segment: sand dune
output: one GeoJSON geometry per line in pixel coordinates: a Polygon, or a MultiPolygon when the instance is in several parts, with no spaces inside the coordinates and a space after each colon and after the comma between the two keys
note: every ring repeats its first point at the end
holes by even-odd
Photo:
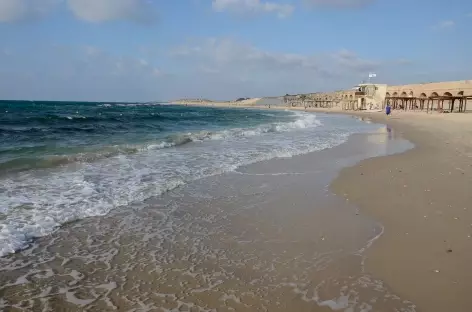
{"type": "Polygon", "coordinates": [[[246,100],[238,101],[221,101],[199,100],[183,100],[171,101],[172,104],[183,105],[190,105],[211,106],[218,106],[223,107],[228,106],[226,107],[237,106],[255,106],[258,101],[262,99],[260,98],[251,98],[246,100]]]}

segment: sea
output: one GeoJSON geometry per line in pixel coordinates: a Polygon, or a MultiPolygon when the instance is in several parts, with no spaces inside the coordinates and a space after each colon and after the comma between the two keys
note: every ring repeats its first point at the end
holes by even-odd
{"type": "MultiPolygon", "coordinates": [[[[157,311],[310,310],[313,305],[349,308],[353,311],[370,311],[366,307],[376,305],[350,296],[348,288],[355,284],[359,294],[364,286],[383,291],[388,302],[395,296],[361,273],[362,251],[383,232],[382,227],[371,220],[355,218],[355,209],[314,209],[316,203],[323,207],[344,207],[345,201],[328,194],[327,185],[342,167],[367,157],[387,154],[367,137],[385,127],[346,116],[276,109],[222,108],[146,103],[0,101],[0,258],[1,270],[0,287],[4,294],[0,307],[24,310],[96,310],[157,311]],[[336,261],[345,261],[346,257],[354,257],[360,275],[358,279],[339,282],[335,299],[321,300],[318,290],[327,279],[319,279],[317,286],[305,280],[315,272],[320,272],[336,261]],[[350,145],[343,144],[355,135],[365,135],[350,145]],[[377,150],[368,156],[364,146],[372,146],[377,150]],[[331,234],[333,238],[328,248],[322,245],[331,234]]],[[[412,310],[402,300],[387,305],[412,310]]]]}
{"type": "Polygon", "coordinates": [[[27,246],[32,239],[49,234],[62,224],[87,217],[104,215],[117,207],[144,200],[200,178],[233,170],[240,166],[276,157],[286,157],[332,147],[345,141],[351,133],[369,129],[369,125],[353,120],[349,123],[336,123],[337,119],[302,112],[207,108],[152,104],[125,103],[23,102],[2,101],[0,108],[0,257],[27,246]]]}

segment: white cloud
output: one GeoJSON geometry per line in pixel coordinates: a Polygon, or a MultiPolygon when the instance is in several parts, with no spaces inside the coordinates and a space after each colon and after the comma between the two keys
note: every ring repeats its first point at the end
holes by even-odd
{"type": "Polygon", "coordinates": [[[3,56],[10,56],[14,53],[9,49],[7,48],[3,48],[2,50],[1,48],[1,54],[2,52],[3,56]]]}
{"type": "Polygon", "coordinates": [[[201,66],[200,68],[200,72],[201,71],[205,73],[212,74],[217,74],[221,72],[217,69],[204,66],[201,66]]]}
{"type": "Polygon", "coordinates": [[[137,22],[148,23],[154,21],[156,17],[155,12],[150,2],[141,0],[67,0],[69,8],[74,15],[78,18],[85,21],[94,23],[111,21],[116,20],[128,20],[137,22]]]}
{"type": "Polygon", "coordinates": [[[51,11],[61,0],[0,0],[0,22],[14,22],[24,20],[29,20],[43,17],[45,15],[51,11]]]}
{"type": "Polygon", "coordinates": [[[192,42],[172,50],[170,55],[174,57],[175,63],[185,67],[185,72],[181,73],[180,79],[184,80],[190,77],[198,76],[199,85],[191,84],[186,85],[186,96],[199,96],[224,99],[229,98],[246,97],[266,95],[273,95],[312,90],[316,89],[315,85],[319,77],[326,78],[327,74],[322,71],[315,56],[267,51],[247,43],[228,38],[209,38],[192,42]]]}
{"type": "Polygon", "coordinates": [[[375,2],[375,0],[305,0],[306,3],[310,5],[325,7],[344,8],[354,8],[363,7],[371,4],[375,2]]]}
{"type": "Polygon", "coordinates": [[[199,75],[199,80],[211,82],[214,87],[212,91],[207,91],[204,95],[210,97],[215,94],[226,92],[227,97],[236,97],[242,93],[246,96],[275,95],[290,93],[298,93],[328,90],[348,87],[366,76],[369,71],[375,71],[391,64],[390,63],[365,59],[350,51],[344,50],[328,53],[304,54],[268,51],[256,46],[229,38],[208,38],[181,46],[172,50],[170,54],[175,58],[176,63],[185,67],[189,76],[199,75]],[[238,86],[239,90],[233,90],[233,85],[238,86]]]}
{"type": "Polygon", "coordinates": [[[151,75],[158,77],[162,75],[163,75],[162,71],[157,68],[153,68],[151,73],[153,74],[151,75]]]}
{"type": "Polygon", "coordinates": [[[15,50],[14,54],[9,57],[0,57],[0,92],[4,97],[12,99],[81,100],[116,101],[139,101],[158,100],[163,98],[163,94],[169,87],[166,83],[167,76],[165,71],[161,71],[157,63],[145,58],[126,57],[107,52],[92,46],[70,46],[46,45],[35,48],[35,57],[31,59],[31,52],[27,49],[15,50]]]}
{"type": "Polygon", "coordinates": [[[148,0],[0,0],[0,22],[15,22],[25,20],[37,19],[45,16],[53,10],[61,5],[66,5],[75,17],[83,21],[95,23],[112,21],[117,20],[126,20],[146,24],[155,21],[156,17],[156,12],[152,3],[148,0]]]}
{"type": "Polygon", "coordinates": [[[440,22],[435,26],[432,28],[436,29],[449,29],[454,27],[455,26],[455,22],[451,20],[445,20],[440,22]]]}
{"type": "Polygon", "coordinates": [[[0,21],[3,22],[9,22],[17,20],[23,18],[23,16],[25,16],[27,9],[26,1],[16,0],[0,0],[0,21]]]}
{"type": "Polygon", "coordinates": [[[410,60],[405,58],[401,58],[396,60],[395,59],[394,64],[399,65],[411,65],[414,63],[410,60]]]}
{"type": "Polygon", "coordinates": [[[344,68],[352,70],[360,73],[364,73],[375,70],[381,66],[381,62],[370,60],[363,59],[357,56],[354,52],[346,50],[342,50],[333,54],[332,56],[336,63],[344,68]]]}
{"type": "Polygon", "coordinates": [[[235,40],[225,38],[221,39],[210,38],[204,40],[196,45],[184,45],[172,51],[171,55],[197,59],[202,62],[213,66],[204,66],[207,68],[215,68],[234,67],[248,70],[263,69],[267,71],[292,70],[300,69],[309,70],[318,70],[318,64],[315,57],[286,53],[278,53],[265,51],[249,44],[235,41],[235,40]]]}
{"type": "Polygon", "coordinates": [[[442,28],[449,28],[455,26],[455,22],[450,20],[446,21],[442,21],[439,26],[442,28]]]}
{"type": "Polygon", "coordinates": [[[213,9],[218,12],[229,11],[239,13],[271,13],[275,14],[280,18],[285,18],[289,16],[293,13],[294,6],[287,4],[281,4],[273,2],[268,1],[264,2],[260,0],[213,0],[212,5],[213,9]]]}
{"type": "Polygon", "coordinates": [[[101,53],[101,50],[99,48],[92,46],[86,46],[82,49],[84,49],[84,53],[89,56],[93,56],[97,55],[101,53]]]}

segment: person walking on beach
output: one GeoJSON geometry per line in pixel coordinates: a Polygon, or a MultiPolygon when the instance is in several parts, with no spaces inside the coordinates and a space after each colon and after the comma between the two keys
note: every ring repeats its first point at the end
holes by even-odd
{"type": "Polygon", "coordinates": [[[386,114],[387,116],[390,115],[391,111],[391,107],[390,104],[387,104],[386,109],[386,114]]]}

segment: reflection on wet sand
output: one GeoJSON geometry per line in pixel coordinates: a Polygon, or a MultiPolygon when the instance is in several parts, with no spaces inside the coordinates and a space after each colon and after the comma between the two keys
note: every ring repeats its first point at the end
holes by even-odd
{"type": "Polygon", "coordinates": [[[88,219],[67,225],[49,237],[40,239],[28,250],[0,259],[0,307],[14,311],[108,310],[135,311],[376,311],[382,310],[414,311],[414,305],[391,293],[387,286],[363,271],[364,252],[382,233],[383,227],[367,217],[358,215],[357,210],[343,199],[330,194],[327,186],[341,168],[367,157],[401,151],[411,147],[406,141],[387,139],[388,130],[370,135],[356,135],[347,143],[335,148],[287,159],[277,159],[252,165],[235,172],[200,180],[142,204],[117,210],[105,217],[88,219]]]}

